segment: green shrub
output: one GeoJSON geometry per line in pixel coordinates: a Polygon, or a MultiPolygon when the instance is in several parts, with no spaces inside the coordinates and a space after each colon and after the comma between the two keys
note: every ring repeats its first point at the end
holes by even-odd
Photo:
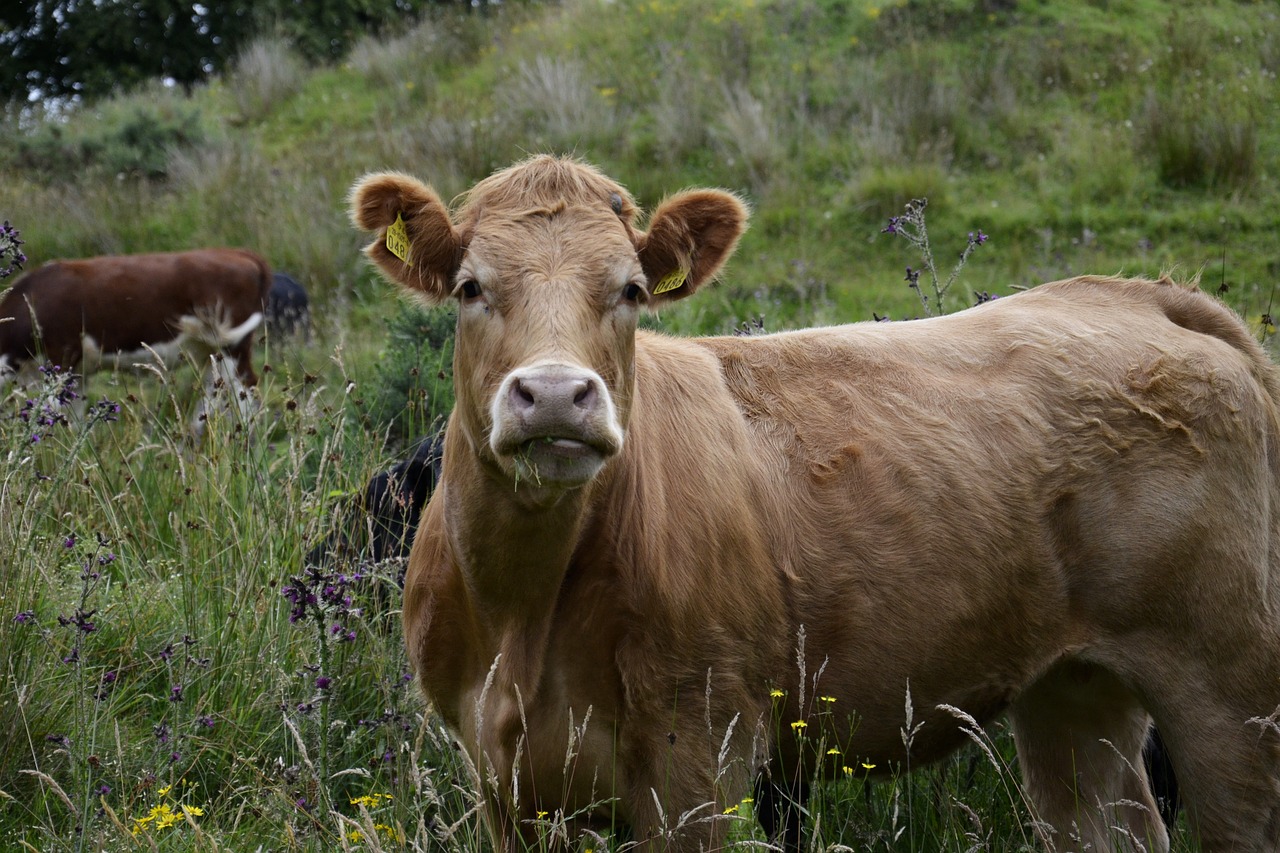
{"type": "Polygon", "coordinates": [[[374,387],[366,397],[368,416],[378,430],[385,430],[392,441],[405,445],[442,427],[453,406],[452,362],[456,312],[452,307],[427,310],[407,300],[402,300],[396,312],[389,320],[386,334],[387,348],[374,366],[374,387]]]}
{"type": "Polygon", "coordinates": [[[29,133],[18,135],[11,156],[17,168],[49,180],[83,180],[85,176],[147,178],[165,178],[171,151],[198,146],[207,136],[200,110],[190,102],[159,87],[150,90],[134,97],[107,101],[93,110],[73,114],[64,121],[44,121],[29,133]]]}

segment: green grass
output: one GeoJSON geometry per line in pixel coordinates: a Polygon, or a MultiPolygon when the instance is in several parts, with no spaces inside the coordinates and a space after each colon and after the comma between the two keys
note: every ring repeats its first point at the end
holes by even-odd
{"type": "MultiPolygon", "coordinates": [[[[439,373],[439,355],[416,354],[415,325],[363,261],[344,208],[347,189],[366,170],[393,168],[417,174],[451,197],[490,171],[535,151],[573,152],[604,167],[649,207],[687,185],[728,186],[753,204],[753,224],[720,285],[645,322],[678,334],[723,333],[760,316],[768,330],[921,313],[902,273],[919,258],[882,228],[912,198],[928,196],[932,245],[944,274],[976,228],[992,237],[964,267],[949,305],[1078,273],[1199,274],[1254,322],[1272,306],[1280,225],[1279,29],[1270,3],[1153,0],[1002,3],[652,0],[515,5],[482,16],[441,10],[412,31],[358,45],[344,61],[290,78],[286,52],[256,54],[256,75],[285,81],[269,91],[234,73],[187,94],[158,88],[43,120],[5,119],[0,214],[21,228],[31,266],[50,258],[234,244],[256,248],[309,287],[318,329],[312,344],[272,342],[262,389],[266,410],[250,433],[217,421],[199,446],[182,435],[195,381],[189,368],[164,377],[92,376],[90,390],[122,403],[118,421],[55,428],[36,446],[11,397],[0,411],[0,717],[0,846],[45,849],[487,849],[462,761],[402,676],[406,669],[390,572],[351,587],[359,612],[339,619],[356,640],[336,643],[312,614],[294,623],[286,596],[307,549],[327,531],[341,503],[435,417],[413,365],[439,373]],[[75,627],[76,613],[93,611],[91,633],[75,627]]],[[[975,748],[939,768],[868,785],[860,768],[818,791],[819,848],[1021,850],[1030,842],[1008,735],[998,727],[991,760],[975,748]]],[[[733,837],[761,840],[753,822],[742,821],[733,837]]]]}

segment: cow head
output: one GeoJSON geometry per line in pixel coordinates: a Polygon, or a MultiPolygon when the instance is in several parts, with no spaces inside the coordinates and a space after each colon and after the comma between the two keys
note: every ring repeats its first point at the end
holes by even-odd
{"type": "Polygon", "coordinates": [[[634,340],[639,312],[688,296],[716,275],[746,227],[747,207],[733,195],[717,190],[687,190],[662,202],[642,232],[633,225],[637,210],[627,191],[595,169],[574,160],[538,156],[492,175],[468,192],[452,215],[433,190],[405,174],[385,173],[366,176],[352,191],[352,215],[356,226],[379,235],[366,251],[385,276],[432,304],[456,298],[459,310],[455,354],[456,411],[450,428],[460,428],[479,456],[521,486],[552,493],[586,484],[621,447],[627,427],[634,384],[634,340]]]}

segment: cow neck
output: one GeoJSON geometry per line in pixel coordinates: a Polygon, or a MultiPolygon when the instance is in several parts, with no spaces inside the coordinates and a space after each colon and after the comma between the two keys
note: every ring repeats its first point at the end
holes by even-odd
{"type": "Polygon", "coordinates": [[[567,493],[551,506],[530,506],[514,495],[511,483],[481,470],[483,463],[469,455],[462,476],[450,479],[446,515],[450,541],[470,597],[478,624],[486,635],[491,655],[503,654],[503,669],[521,674],[516,680],[527,685],[526,699],[535,688],[556,607],[582,527],[588,487],[567,493]]]}

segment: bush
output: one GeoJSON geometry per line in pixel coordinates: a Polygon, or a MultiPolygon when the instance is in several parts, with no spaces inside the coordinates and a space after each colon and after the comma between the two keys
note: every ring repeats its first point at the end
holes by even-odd
{"type": "Polygon", "coordinates": [[[375,377],[374,388],[367,397],[369,417],[380,431],[385,429],[393,442],[406,445],[442,427],[453,406],[452,363],[456,312],[451,308],[427,310],[405,299],[388,323],[386,351],[374,367],[375,377]]]}
{"type": "Polygon", "coordinates": [[[18,136],[12,155],[18,169],[48,180],[58,179],[83,180],[85,173],[106,177],[122,176],[151,179],[166,177],[170,152],[200,145],[206,135],[200,110],[175,94],[159,86],[137,96],[108,101],[95,110],[72,114],[64,121],[46,121],[38,124],[32,132],[18,136]]]}

